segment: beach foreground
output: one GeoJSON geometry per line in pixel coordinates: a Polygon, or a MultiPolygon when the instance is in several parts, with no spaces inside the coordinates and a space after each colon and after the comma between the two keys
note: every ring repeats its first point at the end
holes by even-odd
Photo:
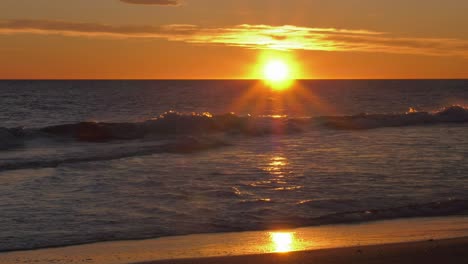
{"type": "Polygon", "coordinates": [[[72,246],[0,253],[0,263],[58,263],[80,263],[117,264],[140,263],[313,263],[387,263],[378,261],[390,261],[389,263],[468,263],[468,217],[464,216],[446,217],[401,219],[344,225],[331,225],[279,230],[188,235],[142,240],[105,242],[72,246]]]}
{"type": "MultiPolygon", "coordinates": [[[[141,264],[198,264],[224,263],[222,264],[241,263],[246,264],[253,263],[257,264],[268,263],[279,263],[286,264],[293,263],[336,264],[353,263],[384,264],[397,263],[401,264],[412,263],[422,263],[429,264],[434,263],[457,264],[461,263],[463,264],[468,263],[468,237],[439,240],[430,240],[419,242],[412,242],[392,244],[365,246],[361,246],[342,248],[314,250],[296,252],[249,255],[186,259],[154,261],[138,263],[141,264]]],[[[91,263],[95,261],[86,258],[86,259],[77,260],[72,262],[87,263],[91,263]]],[[[21,263],[17,260],[6,263],[21,263]]]]}
{"type": "Polygon", "coordinates": [[[463,238],[442,240],[433,240],[417,242],[368,246],[307,251],[286,253],[267,254],[244,256],[219,257],[200,259],[172,260],[165,261],[147,262],[153,264],[194,264],[198,263],[203,264],[219,263],[228,264],[241,263],[246,264],[253,263],[257,264],[268,263],[282,263],[286,264],[293,263],[335,264],[354,263],[369,263],[376,264],[397,263],[401,264],[412,263],[423,263],[427,264],[436,263],[443,263],[447,264],[454,263],[468,263],[468,237],[463,238]]]}

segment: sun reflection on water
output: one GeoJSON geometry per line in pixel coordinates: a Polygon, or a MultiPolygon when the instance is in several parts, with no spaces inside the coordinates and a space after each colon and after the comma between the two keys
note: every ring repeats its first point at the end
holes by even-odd
{"type": "Polygon", "coordinates": [[[285,253],[294,250],[294,241],[295,243],[294,233],[290,232],[271,232],[270,235],[272,246],[273,251],[279,253],[285,253]]]}
{"type": "Polygon", "coordinates": [[[269,169],[273,171],[275,170],[279,170],[283,167],[286,166],[287,162],[286,158],[277,156],[279,157],[274,157],[272,158],[270,163],[269,164],[269,169]]]}
{"type": "Polygon", "coordinates": [[[272,157],[268,165],[268,166],[264,169],[270,173],[270,174],[275,175],[280,178],[283,178],[285,173],[284,169],[287,164],[287,160],[285,157],[279,156],[276,156],[272,157]]]}

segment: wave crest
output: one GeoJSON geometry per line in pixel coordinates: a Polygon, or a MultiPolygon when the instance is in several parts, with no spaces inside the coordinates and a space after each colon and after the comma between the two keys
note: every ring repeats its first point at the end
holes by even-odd
{"type": "Polygon", "coordinates": [[[226,133],[243,134],[253,136],[258,136],[267,134],[284,133],[290,133],[298,128],[286,118],[265,118],[246,116],[238,116],[232,113],[214,116],[208,113],[198,114],[183,114],[171,111],[163,114],[157,118],[143,122],[137,123],[108,123],[84,122],[46,127],[39,130],[50,135],[71,137],[79,141],[96,142],[103,142],[113,140],[121,140],[138,139],[150,136],[196,135],[219,132],[226,133]]]}
{"type": "Polygon", "coordinates": [[[362,114],[350,116],[326,117],[320,118],[323,125],[330,128],[337,129],[351,130],[379,128],[386,127],[396,127],[422,125],[431,125],[445,123],[464,123],[468,122],[468,108],[457,105],[453,105],[434,112],[421,112],[417,111],[412,108],[406,113],[398,114],[362,114]]]}
{"type": "Polygon", "coordinates": [[[239,134],[249,136],[260,136],[276,134],[291,134],[314,128],[313,124],[318,124],[326,128],[348,130],[369,129],[387,127],[397,127],[421,125],[432,125],[444,123],[468,123],[468,108],[463,106],[455,105],[433,112],[419,112],[411,108],[407,113],[389,114],[361,114],[349,116],[330,116],[302,118],[289,118],[285,116],[239,116],[232,113],[220,115],[213,115],[209,113],[195,114],[183,114],[172,111],[166,112],[156,118],[142,122],[128,123],[84,122],[52,126],[36,129],[24,130],[20,128],[0,128],[0,150],[21,145],[22,141],[29,136],[49,136],[70,138],[78,141],[91,142],[106,142],[116,140],[132,140],[153,137],[157,139],[183,135],[196,136],[217,133],[239,134]]]}

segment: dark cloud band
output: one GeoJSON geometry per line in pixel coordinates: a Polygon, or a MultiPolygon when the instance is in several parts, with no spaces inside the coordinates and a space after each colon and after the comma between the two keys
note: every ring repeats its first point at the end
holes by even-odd
{"type": "Polygon", "coordinates": [[[171,6],[176,6],[180,5],[180,2],[177,0],[119,0],[122,2],[130,4],[152,5],[171,6]]]}

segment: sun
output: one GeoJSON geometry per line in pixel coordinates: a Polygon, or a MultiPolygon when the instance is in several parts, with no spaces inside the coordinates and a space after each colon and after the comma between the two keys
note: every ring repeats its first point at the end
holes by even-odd
{"type": "Polygon", "coordinates": [[[283,61],[279,60],[274,60],[267,62],[265,66],[264,67],[264,79],[270,82],[281,82],[286,80],[289,76],[289,68],[287,64],[283,61]]]}
{"type": "Polygon", "coordinates": [[[263,72],[263,81],[273,90],[278,91],[282,91],[291,88],[293,83],[293,67],[290,61],[280,58],[267,58],[262,64],[261,68],[263,72]]]}

